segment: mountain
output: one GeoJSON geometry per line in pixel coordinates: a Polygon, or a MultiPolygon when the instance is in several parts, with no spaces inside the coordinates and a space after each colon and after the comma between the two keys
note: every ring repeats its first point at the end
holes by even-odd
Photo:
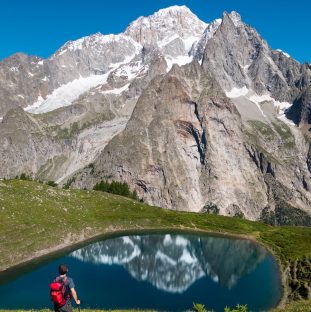
{"type": "Polygon", "coordinates": [[[309,64],[300,64],[283,51],[271,49],[254,28],[244,23],[237,12],[225,13],[222,18],[207,24],[200,20],[185,6],[173,6],[146,17],[141,17],[129,25],[123,33],[116,35],[95,34],[66,44],[46,60],[18,53],[0,63],[0,157],[1,161],[0,176],[7,178],[26,173],[42,180],[56,180],[60,185],[70,180],[73,187],[90,188],[103,179],[126,181],[148,203],[175,210],[218,212],[223,215],[240,216],[254,220],[261,219],[272,224],[311,225],[311,131],[310,100],[311,68],[309,64]]]}

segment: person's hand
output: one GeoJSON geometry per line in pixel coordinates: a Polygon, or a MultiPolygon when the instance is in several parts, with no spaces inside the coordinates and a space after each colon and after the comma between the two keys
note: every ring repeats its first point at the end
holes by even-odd
{"type": "Polygon", "coordinates": [[[76,303],[78,305],[80,305],[80,300],[77,300],[76,303]]]}

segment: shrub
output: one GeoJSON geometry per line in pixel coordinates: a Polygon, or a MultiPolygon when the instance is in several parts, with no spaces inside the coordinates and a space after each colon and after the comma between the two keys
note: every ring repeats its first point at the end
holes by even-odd
{"type": "Polygon", "coordinates": [[[239,305],[239,304],[235,307],[237,308],[232,309],[232,310],[228,307],[225,308],[224,312],[247,312],[247,305],[239,305]]]}
{"type": "Polygon", "coordinates": [[[214,214],[218,215],[220,210],[217,205],[211,202],[209,203],[208,203],[203,207],[202,212],[210,214],[214,214]]]}
{"type": "Polygon", "coordinates": [[[202,304],[197,303],[193,303],[193,307],[196,312],[209,312],[204,308],[206,307],[202,304]]]}
{"type": "Polygon", "coordinates": [[[95,165],[94,163],[91,163],[86,167],[92,170],[90,172],[92,175],[94,173],[95,165]]]}
{"type": "Polygon", "coordinates": [[[33,179],[25,173],[22,173],[19,178],[21,180],[25,180],[30,181],[33,179]]]}
{"type": "Polygon", "coordinates": [[[267,206],[262,211],[260,217],[260,221],[269,225],[276,225],[275,212],[273,211],[267,206]]]}
{"type": "Polygon", "coordinates": [[[94,186],[93,190],[94,190],[115,194],[120,195],[122,196],[131,198],[135,200],[139,200],[136,190],[133,191],[135,192],[131,192],[127,183],[125,182],[112,181],[111,183],[107,181],[101,181],[94,186]]]}
{"type": "Polygon", "coordinates": [[[65,184],[64,183],[63,189],[69,189],[71,185],[71,184],[75,182],[75,177],[71,177],[73,178],[68,179],[65,184]]]}
{"type": "MultiPolygon", "coordinates": [[[[225,307],[224,312],[247,312],[247,305],[239,305],[239,303],[236,307],[231,310],[229,307],[225,307]]],[[[210,310],[207,311],[204,305],[202,304],[197,303],[193,303],[193,308],[195,312],[214,312],[210,310]]]]}
{"type": "Polygon", "coordinates": [[[234,216],[235,217],[242,219],[246,218],[245,217],[244,213],[241,211],[237,212],[236,212],[234,216]]]}
{"type": "Polygon", "coordinates": [[[57,186],[57,182],[56,184],[55,182],[50,180],[50,181],[47,182],[47,185],[52,187],[56,187],[57,186]]]}
{"type": "Polygon", "coordinates": [[[136,190],[134,190],[134,192],[132,194],[132,199],[133,199],[137,201],[139,201],[139,198],[136,190]]]}

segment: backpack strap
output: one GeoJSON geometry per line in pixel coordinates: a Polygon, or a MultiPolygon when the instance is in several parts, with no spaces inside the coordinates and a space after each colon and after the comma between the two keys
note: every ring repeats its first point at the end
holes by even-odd
{"type": "Polygon", "coordinates": [[[59,277],[56,277],[55,281],[58,282],[62,281],[64,284],[65,286],[67,281],[67,276],[61,277],[62,276],[57,276],[59,277]]]}
{"type": "Polygon", "coordinates": [[[63,278],[59,276],[58,279],[58,280],[62,281],[62,282],[64,285],[64,299],[67,301],[71,299],[71,295],[70,292],[68,284],[67,286],[67,281],[68,279],[66,275],[63,278]]]}

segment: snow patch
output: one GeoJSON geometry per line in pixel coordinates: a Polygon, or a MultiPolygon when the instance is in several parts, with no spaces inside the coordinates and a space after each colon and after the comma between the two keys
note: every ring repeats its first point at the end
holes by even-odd
{"type": "Polygon", "coordinates": [[[167,72],[169,72],[171,68],[172,68],[174,64],[176,64],[180,66],[182,66],[192,62],[193,61],[193,57],[191,56],[179,56],[174,58],[168,55],[164,57],[166,58],[165,59],[167,64],[167,72]]]}
{"type": "Polygon", "coordinates": [[[270,95],[262,95],[260,96],[256,94],[251,96],[250,95],[249,100],[254,103],[255,103],[257,107],[263,116],[264,117],[266,118],[267,117],[264,113],[261,107],[260,103],[266,102],[267,101],[271,101],[271,99],[272,99],[270,95]]]}
{"type": "Polygon", "coordinates": [[[282,49],[279,49],[275,50],[285,55],[286,57],[291,58],[291,56],[287,53],[281,50],[282,49]]]}
{"type": "Polygon", "coordinates": [[[40,95],[36,102],[32,105],[25,108],[25,110],[31,113],[36,114],[46,113],[52,111],[61,107],[69,106],[76,99],[82,94],[88,91],[92,88],[107,81],[108,74],[103,75],[93,75],[89,77],[76,79],[64,85],[53,91],[53,93],[48,95],[45,101],[40,95]]]}
{"type": "Polygon", "coordinates": [[[161,41],[157,43],[158,47],[161,49],[168,45],[172,42],[177,39],[179,39],[183,42],[185,49],[187,53],[191,50],[192,46],[199,41],[201,37],[195,36],[190,36],[184,39],[179,36],[178,34],[175,34],[167,38],[165,38],[161,41]]]}
{"type": "Polygon", "coordinates": [[[106,83],[108,78],[109,74],[120,66],[126,64],[134,58],[136,54],[125,58],[123,62],[112,64],[109,71],[102,75],[92,75],[88,77],[81,77],[61,86],[48,95],[46,99],[43,99],[41,94],[38,99],[34,104],[27,106],[24,110],[34,114],[39,114],[49,112],[62,107],[70,106],[73,102],[75,100],[79,98],[79,96],[100,84],[106,83]]]}
{"type": "Polygon", "coordinates": [[[226,91],[226,96],[230,98],[237,98],[242,96],[246,96],[249,92],[249,89],[245,86],[242,88],[238,88],[234,87],[231,91],[226,91]]]}
{"type": "Polygon", "coordinates": [[[11,67],[9,70],[12,72],[18,72],[19,71],[17,67],[11,67]]]}
{"type": "Polygon", "coordinates": [[[256,94],[253,90],[249,90],[248,88],[245,87],[241,88],[234,88],[230,91],[226,91],[226,96],[233,99],[236,98],[241,97],[245,97],[257,106],[258,109],[265,119],[267,117],[263,111],[261,105],[264,102],[272,102],[277,112],[277,118],[278,118],[287,123],[291,125],[295,125],[294,124],[286,118],[285,113],[288,108],[292,106],[292,104],[287,102],[281,102],[276,100],[268,93],[260,95],[256,94]]]}
{"type": "Polygon", "coordinates": [[[257,104],[264,102],[272,102],[280,114],[284,114],[287,109],[292,106],[292,104],[287,102],[282,102],[278,101],[273,98],[272,98],[270,94],[258,95],[256,94],[249,97],[249,99],[253,102],[257,104]]]}
{"type": "Polygon", "coordinates": [[[286,102],[281,102],[276,100],[268,93],[260,95],[257,94],[253,91],[246,89],[243,92],[242,89],[233,88],[230,92],[226,92],[227,96],[231,98],[235,98],[241,96],[247,96],[248,99],[257,106],[263,117],[267,118],[261,107],[261,103],[266,102],[272,102],[276,110],[277,114],[277,118],[281,119],[284,122],[293,126],[295,124],[286,118],[285,114],[286,110],[290,108],[293,104],[286,102]]]}
{"type": "Polygon", "coordinates": [[[101,94],[108,94],[119,95],[123,93],[124,91],[128,90],[130,84],[129,83],[124,86],[120,88],[116,88],[111,90],[103,91],[102,90],[101,94]]]}
{"type": "Polygon", "coordinates": [[[191,52],[190,51],[193,45],[197,43],[200,39],[202,37],[193,36],[191,36],[185,39],[183,39],[184,47],[185,45],[185,49],[187,52],[191,52]]]}
{"type": "Polygon", "coordinates": [[[55,55],[59,56],[60,56],[64,54],[69,51],[73,51],[81,50],[84,48],[94,48],[98,47],[98,48],[102,49],[102,46],[114,42],[122,40],[129,41],[135,46],[136,50],[139,50],[143,47],[131,38],[122,34],[117,34],[119,35],[112,34],[104,35],[100,33],[96,33],[96,34],[88,36],[86,36],[74,41],[69,41],[65,43],[63,47],[58,50],[54,56],[53,54],[52,59],[55,55]]]}
{"type": "Polygon", "coordinates": [[[175,34],[158,42],[157,44],[159,48],[162,48],[169,44],[176,39],[180,38],[181,37],[177,34],[175,34]]]}
{"type": "Polygon", "coordinates": [[[138,61],[138,62],[127,64],[124,65],[119,67],[115,72],[114,74],[119,77],[127,77],[128,80],[131,80],[135,78],[139,75],[146,73],[148,69],[148,66],[143,65],[141,61],[138,61]]]}

